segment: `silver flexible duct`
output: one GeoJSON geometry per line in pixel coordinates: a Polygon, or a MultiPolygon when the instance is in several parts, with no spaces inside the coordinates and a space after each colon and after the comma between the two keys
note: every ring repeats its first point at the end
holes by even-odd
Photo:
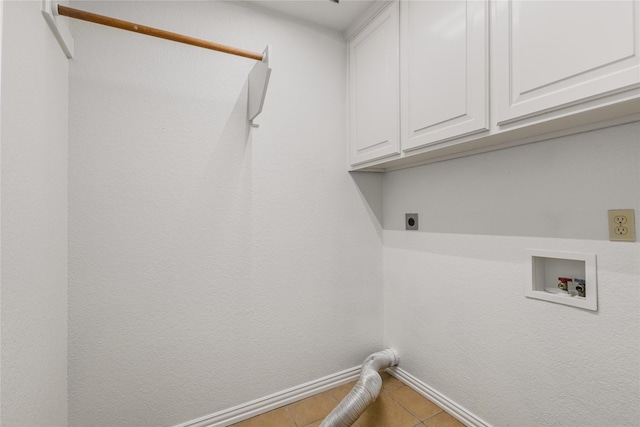
{"type": "Polygon", "coordinates": [[[382,384],[382,378],[377,371],[399,364],[399,359],[398,354],[392,349],[388,349],[369,355],[363,363],[359,380],[350,392],[324,420],[319,427],[351,427],[369,405],[375,401],[380,392],[382,384]]]}

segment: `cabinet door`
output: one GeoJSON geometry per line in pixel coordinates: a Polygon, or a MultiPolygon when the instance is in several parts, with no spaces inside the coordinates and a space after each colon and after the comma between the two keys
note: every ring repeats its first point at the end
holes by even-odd
{"type": "Polygon", "coordinates": [[[399,153],[399,57],[399,24],[398,3],[391,5],[378,16],[349,43],[350,89],[350,150],[351,164],[354,165],[399,153]]]}
{"type": "Polygon", "coordinates": [[[509,1],[494,2],[495,24],[494,67],[496,90],[497,121],[499,125],[613,94],[640,86],[639,50],[640,46],[639,9],[640,3],[636,1],[509,1]]]}
{"type": "Polygon", "coordinates": [[[405,1],[401,3],[401,88],[402,110],[402,147],[404,151],[411,150],[488,129],[488,6],[486,1],[405,1]]]}

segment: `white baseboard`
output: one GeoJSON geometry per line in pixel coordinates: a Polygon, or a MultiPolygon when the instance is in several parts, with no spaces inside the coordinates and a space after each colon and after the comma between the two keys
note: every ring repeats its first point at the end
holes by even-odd
{"type": "Polygon", "coordinates": [[[174,426],[177,427],[224,427],[270,411],[347,383],[358,378],[361,370],[361,366],[357,366],[295,387],[224,410],[193,420],[174,426]]]}
{"type": "MultiPolygon", "coordinates": [[[[224,427],[256,416],[336,387],[357,379],[360,375],[361,365],[288,389],[224,410],[174,426],[175,427],[224,427]]],[[[399,367],[394,367],[386,370],[392,375],[422,395],[435,403],[468,427],[492,427],[491,425],[450,399],[399,367]]]]}
{"type": "Polygon", "coordinates": [[[491,425],[447,397],[432,388],[412,375],[402,369],[397,367],[387,369],[388,372],[399,380],[413,389],[417,392],[435,403],[468,427],[491,427],[491,425]]]}

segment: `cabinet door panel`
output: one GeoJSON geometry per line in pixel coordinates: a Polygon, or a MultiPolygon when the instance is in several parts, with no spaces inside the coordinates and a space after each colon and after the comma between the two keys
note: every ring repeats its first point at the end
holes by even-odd
{"type": "Polygon", "coordinates": [[[488,129],[487,108],[488,77],[487,8],[486,1],[406,1],[401,3],[401,95],[403,109],[402,118],[402,146],[405,151],[488,129]]]}
{"type": "Polygon", "coordinates": [[[351,164],[354,165],[399,153],[399,90],[398,86],[399,66],[398,3],[392,5],[380,15],[350,42],[350,130],[351,164]]]}
{"type": "Polygon", "coordinates": [[[495,68],[497,89],[497,124],[505,124],[518,119],[529,117],[581,102],[640,86],[638,12],[639,1],[513,1],[495,2],[496,24],[495,68]]]}

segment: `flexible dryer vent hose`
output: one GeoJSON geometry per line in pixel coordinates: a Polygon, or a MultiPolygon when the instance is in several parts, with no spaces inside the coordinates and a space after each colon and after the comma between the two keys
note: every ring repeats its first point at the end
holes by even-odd
{"type": "Polygon", "coordinates": [[[359,380],[350,392],[324,420],[319,427],[351,427],[369,405],[375,401],[380,392],[382,384],[382,378],[377,371],[399,364],[399,359],[398,354],[392,349],[388,349],[369,355],[363,363],[359,380]]]}

